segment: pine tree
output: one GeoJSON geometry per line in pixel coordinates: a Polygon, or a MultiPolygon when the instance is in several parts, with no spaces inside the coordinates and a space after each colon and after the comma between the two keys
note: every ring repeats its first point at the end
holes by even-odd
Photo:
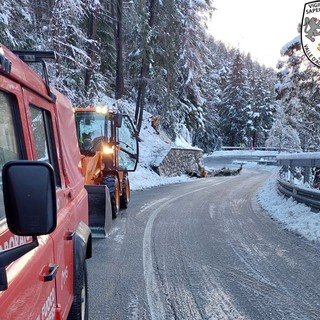
{"type": "Polygon", "coordinates": [[[180,111],[183,116],[187,128],[191,131],[204,129],[204,115],[206,111],[205,100],[200,85],[201,79],[206,72],[206,66],[210,66],[210,52],[207,46],[208,35],[205,24],[204,17],[212,12],[213,8],[211,1],[194,1],[180,0],[180,12],[184,12],[181,28],[180,50],[179,57],[179,61],[181,77],[181,83],[179,95],[179,99],[181,103],[180,111]]]}
{"type": "Polygon", "coordinates": [[[97,67],[93,75],[93,81],[96,87],[94,93],[98,100],[102,96],[107,95],[112,97],[115,96],[116,78],[116,65],[117,55],[116,50],[114,23],[116,17],[113,16],[112,7],[110,4],[110,0],[100,0],[101,5],[98,18],[97,35],[97,67]]]}
{"type": "Polygon", "coordinates": [[[319,96],[320,90],[320,82],[319,69],[309,62],[303,53],[301,48],[300,37],[297,37],[284,46],[282,52],[282,59],[278,65],[278,80],[276,87],[277,97],[283,109],[283,111],[289,125],[297,131],[301,142],[301,146],[303,150],[313,149],[319,149],[320,145],[319,129],[320,119],[319,113],[320,109],[320,100],[319,96]]]}
{"type": "Polygon", "coordinates": [[[11,49],[24,49],[37,44],[37,33],[32,32],[34,24],[33,16],[29,9],[30,4],[29,0],[5,0],[1,3],[0,12],[0,42],[6,46],[11,49]],[[12,26],[16,26],[13,29],[12,26]]]}
{"type": "Polygon", "coordinates": [[[298,133],[287,121],[283,111],[281,107],[279,106],[277,113],[276,119],[269,133],[269,137],[266,141],[266,147],[277,147],[279,150],[279,152],[286,150],[296,150],[296,151],[300,150],[300,146],[301,144],[298,133]]]}
{"type": "Polygon", "coordinates": [[[200,85],[203,96],[205,100],[205,108],[203,116],[204,128],[195,131],[194,136],[194,144],[202,149],[206,152],[208,152],[221,149],[221,133],[219,128],[219,124],[221,121],[218,110],[221,104],[221,100],[225,83],[225,76],[228,72],[228,66],[229,64],[227,56],[228,56],[226,48],[222,43],[215,42],[213,38],[209,38],[206,44],[210,52],[210,64],[206,66],[206,72],[200,80],[200,85]]]}
{"type": "Polygon", "coordinates": [[[275,108],[275,96],[273,88],[273,80],[275,80],[275,76],[274,72],[269,71],[265,68],[252,61],[250,55],[245,59],[248,72],[248,79],[250,96],[249,101],[250,109],[247,115],[248,116],[246,134],[248,141],[251,141],[252,147],[263,146],[274,120],[275,108]]]}
{"type": "Polygon", "coordinates": [[[224,136],[223,142],[227,145],[234,146],[241,144],[245,144],[247,145],[251,143],[248,139],[246,130],[248,121],[248,113],[252,111],[250,103],[248,104],[250,95],[247,75],[247,71],[244,67],[243,57],[241,56],[240,52],[237,52],[232,65],[230,72],[227,77],[227,85],[223,92],[222,105],[219,111],[221,122],[221,130],[224,136]]]}
{"type": "MultiPolygon", "coordinates": [[[[260,68],[233,48],[228,48],[208,35],[206,27],[206,19],[214,10],[212,0],[139,0],[122,3],[122,0],[16,0],[5,0],[1,8],[0,33],[1,41],[10,48],[25,49],[56,50],[58,57],[58,62],[49,64],[52,83],[72,100],[75,105],[84,106],[102,99],[105,95],[120,97],[125,93],[124,97],[137,102],[137,125],[142,118],[143,109],[161,117],[161,126],[174,139],[182,127],[187,127],[191,134],[193,143],[207,150],[219,147],[222,139],[227,144],[249,143],[262,144],[271,125],[272,119],[273,98],[269,85],[272,76],[267,70],[260,68]],[[123,77],[120,64],[122,47],[123,51],[123,77]],[[119,37],[120,25],[123,29],[123,38],[119,37]],[[14,25],[14,30],[8,27],[14,25]]],[[[301,96],[298,101],[310,110],[307,120],[317,116],[318,104],[317,77],[315,73],[312,79],[301,79],[301,93],[310,89],[313,93],[312,104],[301,96]]],[[[308,138],[306,144],[311,145],[316,139],[310,139],[309,131],[316,132],[317,128],[313,125],[302,127],[301,122],[294,122],[308,138]]]]}

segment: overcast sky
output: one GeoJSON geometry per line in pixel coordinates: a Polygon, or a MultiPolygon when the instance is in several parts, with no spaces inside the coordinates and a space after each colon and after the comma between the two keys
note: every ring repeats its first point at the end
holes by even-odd
{"type": "Polygon", "coordinates": [[[253,59],[269,67],[274,67],[280,57],[280,51],[283,46],[295,37],[299,35],[297,28],[302,19],[304,4],[311,1],[299,0],[270,0],[266,1],[258,0],[214,0],[214,5],[217,9],[213,14],[212,20],[210,24],[210,30],[214,37],[239,49],[244,52],[250,52],[253,59]]]}

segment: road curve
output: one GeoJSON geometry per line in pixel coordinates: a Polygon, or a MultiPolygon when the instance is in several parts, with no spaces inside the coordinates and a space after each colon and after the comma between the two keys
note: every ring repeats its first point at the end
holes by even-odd
{"type": "Polygon", "coordinates": [[[263,212],[256,201],[256,191],[270,174],[263,171],[243,170],[240,176],[199,179],[192,182],[156,188],[132,193],[132,199],[128,209],[122,212],[114,222],[111,232],[107,239],[94,240],[93,257],[88,264],[89,273],[90,319],[96,320],[155,319],[184,319],[276,319],[319,319],[320,311],[320,294],[318,288],[320,280],[320,262],[319,247],[289,232],[263,212]]]}

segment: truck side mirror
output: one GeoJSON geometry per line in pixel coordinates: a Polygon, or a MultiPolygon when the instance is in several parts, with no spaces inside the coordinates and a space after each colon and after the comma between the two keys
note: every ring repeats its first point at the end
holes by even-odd
{"type": "Polygon", "coordinates": [[[36,236],[51,233],[56,227],[57,218],[55,180],[54,171],[51,165],[43,161],[34,161],[21,160],[17,161],[10,161],[4,165],[2,173],[4,202],[8,226],[11,232],[17,235],[24,236],[36,236]]]}
{"type": "Polygon", "coordinates": [[[22,236],[32,236],[33,241],[29,243],[0,252],[0,291],[6,290],[8,286],[6,270],[6,266],[13,262],[38,246],[37,236],[50,233],[56,228],[57,216],[55,182],[54,171],[51,165],[43,161],[34,161],[20,160],[7,162],[2,169],[3,195],[8,227],[10,231],[14,234],[22,236]]]}

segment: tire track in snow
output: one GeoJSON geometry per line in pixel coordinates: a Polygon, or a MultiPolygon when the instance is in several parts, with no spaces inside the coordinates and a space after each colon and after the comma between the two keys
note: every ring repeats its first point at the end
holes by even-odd
{"type": "Polygon", "coordinates": [[[227,180],[222,180],[215,183],[210,183],[205,186],[191,191],[179,196],[172,198],[163,198],[158,200],[143,208],[138,214],[140,214],[145,211],[152,208],[162,202],[168,201],[156,208],[150,216],[146,225],[143,240],[143,264],[144,276],[146,288],[147,299],[152,320],[161,320],[166,319],[166,310],[162,300],[166,300],[161,298],[162,296],[161,289],[158,284],[156,272],[154,265],[155,265],[153,258],[152,250],[152,231],[155,220],[160,212],[167,206],[179,199],[189,195],[203,190],[211,187],[217,185],[224,183],[227,180]]]}
{"type": "Polygon", "coordinates": [[[162,209],[170,203],[170,201],[167,203],[163,204],[154,211],[150,217],[147,223],[144,234],[143,243],[143,262],[144,276],[146,287],[146,291],[149,308],[151,315],[151,319],[155,320],[159,319],[165,319],[165,311],[164,307],[162,303],[160,290],[157,283],[155,269],[154,271],[152,252],[152,230],[153,224],[157,216],[162,209]]]}
{"type": "Polygon", "coordinates": [[[248,318],[237,310],[237,309],[234,305],[230,296],[223,288],[219,283],[218,279],[217,279],[209,266],[202,266],[202,283],[207,289],[203,291],[204,296],[204,300],[207,301],[205,308],[206,313],[210,319],[214,319],[225,320],[231,319],[244,320],[248,318]]]}

